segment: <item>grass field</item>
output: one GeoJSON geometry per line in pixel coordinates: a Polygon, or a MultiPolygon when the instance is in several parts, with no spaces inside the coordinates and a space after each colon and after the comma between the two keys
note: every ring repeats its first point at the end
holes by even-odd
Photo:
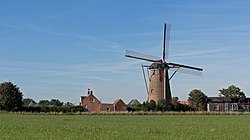
{"type": "Polygon", "coordinates": [[[157,140],[162,139],[186,139],[211,139],[250,139],[250,115],[28,115],[18,114],[0,113],[0,139],[25,139],[67,139],[105,139],[109,140],[116,139],[153,139],[157,140]]]}

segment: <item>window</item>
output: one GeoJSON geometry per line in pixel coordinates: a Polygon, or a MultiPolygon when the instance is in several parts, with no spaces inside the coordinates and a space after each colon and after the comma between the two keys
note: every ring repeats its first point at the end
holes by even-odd
{"type": "Polygon", "coordinates": [[[106,111],[110,111],[110,108],[106,108],[106,111]]]}
{"type": "Polygon", "coordinates": [[[220,105],[219,104],[215,104],[214,107],[214,111],[219,111],[220,109],[220,105]]]}
{"type": "Polygon", "coordinates": [[[233,110],[236,111],[238,110],[238,108],[237,104],[233,104],[233,110]]]}
{"type": "Polygon", "coordinates": [[[229,104],[229,111],[233,111],[233,107],[234,109],[233,105],[234,104],[229,104]]]}
{"type": "Polygon", "coordinates": [[[233,104],[229,104],[229,111],[237,111],[238,110],[238,106],[237,103],[231,103],[233,104]]]}
{"type": "Polygon", "coordinates": [[[92,99],[92,102],[95,102],[95,99],[92,99]]]}
{"type": "Polygon", "coordinates": [[[154,89],[151,89],[151,95],[154,95],[154,89]]]}

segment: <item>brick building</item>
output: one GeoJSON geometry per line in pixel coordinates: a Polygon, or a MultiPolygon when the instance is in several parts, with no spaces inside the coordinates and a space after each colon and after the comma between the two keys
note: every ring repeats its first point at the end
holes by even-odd
{"type": "Polygon", "coordinates": [[[116,99],[118,100],[115,100],[114,104],[113,104],[116,112],[122,112],[127,111],[127,105],[120,99],[116,99]]]}
{"type": "Polygon", "coordinates": [[[87,96],[81,96],[81,105],[83,106],[84,110],[84,111],[93,112],[123,112],[127,111],[127,107],[125,103],[120,99],[114,100],[116,101],[112,104],[108,103],[100,103],[102,102],[99,100],[93,95],[93,91],[89,89],[88,88],[87,96]]]}
{"type": "Polygon", "coordinates": [[[113,104],[103,103],[101,105],[101,111],[104,112],[114,112],[114,105],[113,104]]]}
{"type": "Polygon", "coordinates": [[[84,111],[95,112],[100,112],[101,110],[101,104],[100,100],[99,100],[93,95],[93,91],[92,90],[88,90],[87,95],[88,96],[81,96],[81,104],[84,108],[84,111]]]}

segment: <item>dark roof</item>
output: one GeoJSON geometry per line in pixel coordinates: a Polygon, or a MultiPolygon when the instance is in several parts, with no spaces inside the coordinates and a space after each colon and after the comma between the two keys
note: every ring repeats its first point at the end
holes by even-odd
{"type": "Polygon", "coordinates": [[[232,101],[231,98],[223,97],[208,97],[207,99],[208,103],[218,103],[227,102],[231,102],[232,101]]]}
{"type": "Polygon", "coordinates": [[[141,103],[136,99],[132,99],[128,104],[128,106],[141,105],[141,103]]]}
{"type": "Polygon", "coordinates": [[[244,99],[240,99],[239,102],[242,103],[250,103],[250,98],[242,98],[244,99]]]}
{"type": "Polygon", "coordinates": [[[87,96],[81,96],[81,101],[83,101],[86,97],[87,96]]]}

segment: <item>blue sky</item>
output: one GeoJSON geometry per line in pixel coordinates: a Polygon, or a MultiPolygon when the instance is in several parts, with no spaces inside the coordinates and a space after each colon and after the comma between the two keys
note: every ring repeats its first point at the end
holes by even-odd
{"type": "Polygon", "coordinates": [[[18,1],[13,0],[0,3],[0,82],[10,81],[19,86],[25,98],[29,97],[36,100],[57,98],[62,101],[68,101],[78,104],[81,96],[86,94],[88,88],[93,89],[95,95],[103,102],[112,102],[119,97],[128,103],[133,97],[145,102],[147,98],[142,73],[140,65],[149,63],[124,57],[125,48],[147,54],[162,57],[163,30],[164,21],[172,25],[169,56],[167,61],[201,67],[204,69],[203,76],[196,76],[179,73],[171,80],[172,94],[182,100],[186,100],[190,91],[196,88],[200,89],[209,96],[218,96],[218,90],[233,84],[240,87],[250,97],[249,63],[250,59],[250,20],[249,16],[250,10],[250,1],[221,0],[201,1],[192,0],[188,1],[183,0],[177,1],[142,1],[80,0],[63,1],[59,0],[50,0],[36,1],[28,0],[18,1]]]}

